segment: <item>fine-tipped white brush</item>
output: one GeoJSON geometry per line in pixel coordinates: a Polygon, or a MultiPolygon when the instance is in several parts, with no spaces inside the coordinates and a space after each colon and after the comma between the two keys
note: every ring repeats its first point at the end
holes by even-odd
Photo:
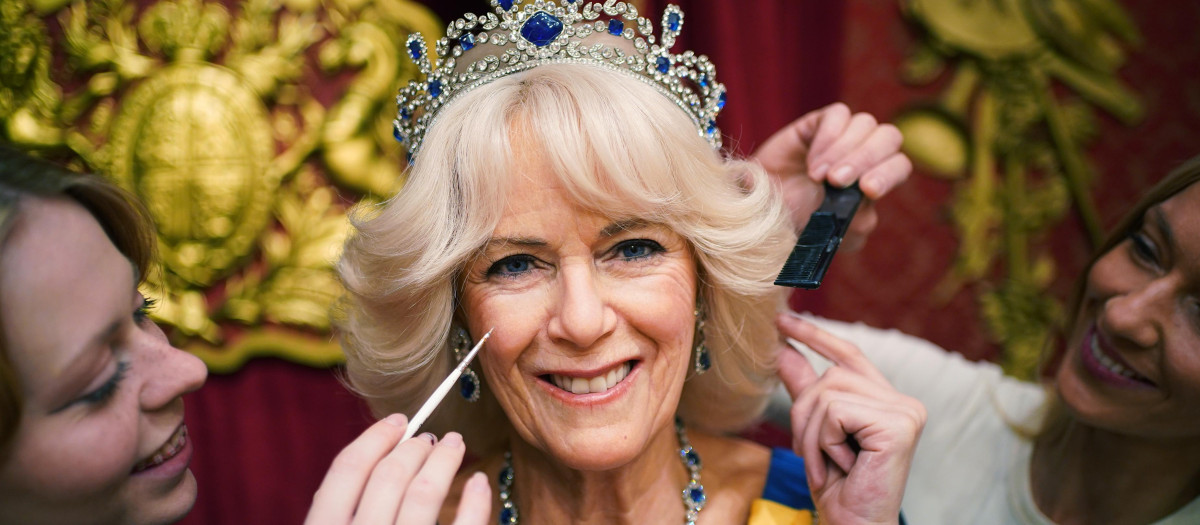
{"type": "Polygon", "coordinates": [[[494,327],[485,334],[459,363],[450,374],[438,387],[412,418],[402,439],[404,441],[412,437],[428,417],[441,402],[483,345],[493,332],[494,327]]]}

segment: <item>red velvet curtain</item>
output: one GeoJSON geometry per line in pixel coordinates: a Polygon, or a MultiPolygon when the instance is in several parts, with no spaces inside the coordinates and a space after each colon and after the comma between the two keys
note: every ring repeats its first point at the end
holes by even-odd
{"type": "Polygon", "coordinates": [[[657,23],[664,7],[669,4],[678,4],[684,12],[684,24],[675,50],[691,49],[709,56],[717,67],[718,78],[728,89],[728,104],[721,114],[719,122],[729,148],[746,155],[774,131],[806,112],[837,100],[842,41],[844,2],[809,0],[802,1],[766,0],[743,1],[685,0],[674,1],[649,0],[642,14],[657,23]]]}

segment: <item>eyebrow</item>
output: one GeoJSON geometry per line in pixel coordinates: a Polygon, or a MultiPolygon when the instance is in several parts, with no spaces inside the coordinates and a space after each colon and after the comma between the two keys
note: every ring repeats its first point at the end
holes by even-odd
{"type": "Polygon", "coordinates": [[[611,237],[625,231],[635,230],[645,228],[651,224],[647,221],[642,219],[627,219],[612,223],[602,229],[599,234],[603,238],[611,237]]]}
{"type": "Polygon", "coordinates": [[[496,237],[488,240],[484,246],[484,250],[499,246],[505,246],[512,245],[526,247],[540,247],[547,246],[548,242],[542,239],[534,237],[496,237]]]}
{"type": "MultiPolygon", "coordinates": [[[[602,238],[609,238],[627,231],[642,229],[651,225],[651,222],[641,219],[629,219],[614,222],[601,229],[598,235],[602,238]]],[[[546,240],[535,237],[496,237],[488,240],[484,248],[486,249],[498,246],[505,246],[512,245],[526,247],[543,247],[549,244],[546,240]]]]}

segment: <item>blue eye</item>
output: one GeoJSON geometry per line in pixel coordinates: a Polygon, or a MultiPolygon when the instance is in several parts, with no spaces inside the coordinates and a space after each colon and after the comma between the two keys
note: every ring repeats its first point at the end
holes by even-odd
{"type": "Polygon", "coordinates": [[[513,255],[499,260],[492,264],[487,271],[487,275],[511,276],[527,272],[531,270],[534,264],[534,258],[528,255],[513,255]]]}
{"type": "Polygon", "coordinates": [[[661,245],[654,241],[643,239],[639,239],[622,242],[616,247],[616,251],[619,256],[626,259],[642,259],[664,251],[661,245]]]}

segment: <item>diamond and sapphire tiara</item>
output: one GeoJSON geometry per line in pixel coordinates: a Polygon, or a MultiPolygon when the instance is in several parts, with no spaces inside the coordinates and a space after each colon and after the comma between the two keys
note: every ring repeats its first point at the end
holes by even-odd
{"type": "Polygon", "coordinates": [[[669,5],[663,14],[661,39],[654,37],[651,21],[639,16],[633,4],[612,0],[601,3],[582,0],[525,0],[490,0],[494,12],[483,15],[467,14],[449,25],[445,37],[438,40],[436,62],[431,59],[422,36],[417,32],[408,37],[406,47],[409,55],[426,78],[422,81],[414,80],[400,90],[397,98],[398,110],[394,123],[394,137],[414,156],[419,152],[426,131],[437,117],[439,109],[457,96],[501,77],[547,64],[562,63],[584,63],[632,75],[654,87],[674,102],[691,117],[703,137],[716,149],[721,147],[721,134],[714,120],[725,104],[725,86],[715,80],[715,68],[706,56],[687,51],[677,54],[669,52],[683,24],[683,13],[676,5],[669,5]],[[634,52],[606,43],[582,44],[583,39],[596,33],[607,33],[632,43],[634,52]],[[459,64],[464,52],[491,43],[495,53],[470,57],[474,62],[459,64]]]}

